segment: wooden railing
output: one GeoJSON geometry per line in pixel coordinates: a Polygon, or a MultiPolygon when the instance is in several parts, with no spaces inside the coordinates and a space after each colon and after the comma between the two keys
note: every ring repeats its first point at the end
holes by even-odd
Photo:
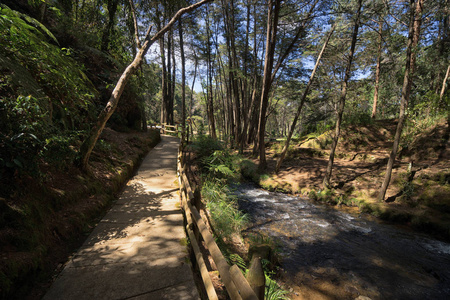
{"type": "MultiPolygon", "coordinates": [[[[199,246],[200,238],[202,238],[206,247],[209,251],[219,272],[220,277],[229,295],[232,300],[238,299],[249,300],[259,300],[256,294],[242,273],[238,266],[234,265],[230,267],[221,252],[208,228],[202,218],[197,208],[194,204],[194,195],[185,171],[185,167],[182,161],[182,145],[180,145],[178,157],[178,175],[180,186],[180,195],[183,209],[186,217],[187,223],[186,229],[193,249],[198,267],[207,293],[208,299],[218,299],[216,292],[214,288],[201,252],[199,246]]],[[[253,288],[261,289],[261,285],[253,288]]]]}
{"type": "Polygon", "coordinates": [[[174,133],[178,136],[178,133],[181,133],[182,126],[181,124],[171,125],[164,123],[160,124],[156,124],[148,126],[153,129],[159,129],[161,134],[174,133]]]}

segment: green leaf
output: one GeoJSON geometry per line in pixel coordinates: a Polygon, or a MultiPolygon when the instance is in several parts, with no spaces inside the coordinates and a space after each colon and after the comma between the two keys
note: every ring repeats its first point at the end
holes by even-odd
{"type": "Polygon", "coordinates": [[[16,165],[20,167],[20,168],[24,168],[23,167],[22,161],[21,163],[18,159],[14,159],[13,161],[15,164],[16,165]]]}

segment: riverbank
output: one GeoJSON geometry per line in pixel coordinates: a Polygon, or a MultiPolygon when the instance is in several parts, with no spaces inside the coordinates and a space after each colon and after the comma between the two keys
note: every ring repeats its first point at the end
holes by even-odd
{"type": "Polygon", "coordinates": [[[290,292],[289,299],[368,299],[421,299],[447,299],[450,295],[450,243],[446,243],[430,238],[426,235],[410,231],[380,222],[373,217],[353,211],[344,211],[335,207],[312,201],[306,197],[294,196],[263,190],[252,184],[245,183],[234,187],[234,193],[238,199],[240,208],[248,215],[250,222],[243,232],[244,236],[259,235],[267,237],[276,243],[280,259],[279,279],[290,292]]]}
{"type": "Polygon", "coordinates": [[[376,123],[371,125],[345,128],[338,150],[332,176],[333,190],[323,191],[322,182],[328,159],[329,151],[325,149],[329,138],[326,134],[307,140],[301,141],[291,147],[279,173],[275,174],[275,168],[282,142],[268,142],[267,160],[268,166],[266,174],[258,175],[256,168],[257,160],[251,158],[250,153],[247,157],[252,160],[254,165],[247,163],[244,174],[265,189],[271,191],[277,191],[297,195],[308,196],[314,200],[328,203],[332,205],[358,207],[361,212],[369,213],[383,220],[406,225],[414,229],[429,233],[441,239],[450,240],[450,159],[448,127],[444,120],[427,130],[424,134],[415,137],[408,148],[403,148],[394,168],[386,202],[377,202],[376,197],[382,181],[395,127],[393,122],[376,123]],[[408,167],[412,160],[414,175],[413,180],[409,180],[408,167]]]}

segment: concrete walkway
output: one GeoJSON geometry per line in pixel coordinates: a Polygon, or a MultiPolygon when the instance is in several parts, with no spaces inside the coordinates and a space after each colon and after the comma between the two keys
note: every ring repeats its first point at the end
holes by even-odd
{"type": "Polygon", "coordinates": [[[47,300],[92,299],[199,299],[189,263],[187,263],[187,249],[184,243],[185,237],[183,226],[183,219],[179,206],[179,197],[177,193],[176,163],[179,138],[162,135],[162,141],[147,155],[136,176],[129,181],[121,197],[101,221],[61,273],[43,299],[47,300]]]}

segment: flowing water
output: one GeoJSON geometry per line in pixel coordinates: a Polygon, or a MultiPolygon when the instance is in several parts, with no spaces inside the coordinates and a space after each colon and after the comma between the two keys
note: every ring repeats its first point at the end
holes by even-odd
{"type": "Polygon", "coordinates": [[[246,233],[259,233],[270,236],[280,245],[281,267],[284,273],[283,277],[293,289],[293,299],[354,299],[361,295],[374,299],[450,299],[450,244],[379,222],[367,215],[348,212],[313,202],[306,198],[291,196],[279,193],[268,192],[250,184],[243,184],[235,188],[240,208],[248,214],[252,223],[246,233]]]}

